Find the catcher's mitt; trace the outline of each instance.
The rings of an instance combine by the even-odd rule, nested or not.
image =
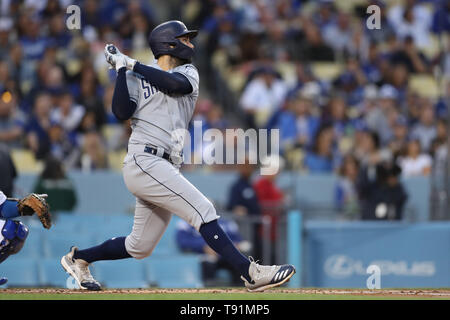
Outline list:
[[[18,201],[18,207],[19,211],[22,216],[29,216],[34,214],[35,212],[45,229],[49,229],[52,223],[51,220],[51,216],[49,212],[49,206],[45,199],[49,195],[45,194],[38,194],[32,193],[22,199]]]

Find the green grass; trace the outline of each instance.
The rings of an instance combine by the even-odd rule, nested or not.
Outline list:
[[[425,296],[398,296],[376,295],[317,294],[285,293],[271,293],[180,293],[168,293],[160,294],[144,293],[140,294],[132,293],[79,293],[62,294],[48,293],[0,293],[0,300],[408,300],[412,299],[417,300],[428,299],[449,299],[449,297],[441,297],[437,296],[433,297]]]

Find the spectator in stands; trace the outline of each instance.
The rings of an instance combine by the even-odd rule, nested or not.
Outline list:
[[[335,139],[339,140],[350,133],[352,130],[352,125],[348,118],[347,111],[347,107],[346,102],[344,98],[338,95],[331,98],[323,113],[322,123],[331,125],[333,127]]]
[[[435,116],[433,107],[431,103],[428,99],[423,99],[423,105],[421,106],[419,123],[416,124],[412,129],[410,134],[410,138],[419,140],[421,145],[421,149],[428,153],[430,149],[432,141],[436,138],[437,134]]]
[[[7,197],[12,197],[14,189],[14,180],[17,176],[17,171],[11,156],[10,151],[6,145],[0,142],[0,188]]]
[[[50,118],[52,122],[59,123],[66,132],[70,134],[74,134],[81,122],[85,113],[85,108],[81,105],[75,103],[72,94],[68,91],[63,91],[58,97],[58,105],[52,110],[50,114]]]
[[[350,16],[348,13],[342,12],[338,12],[337,19],[333,22],[328,24],[322,28],[322,33],[324,41],[333,48],[333,50],[341,55],[345,53],[351,53],[354,49],[352,46],[352,41],[354,30],[351,25]]]
[[[47,155],[50,150],[50,138],[48,132],[50,128],[51,124],[50,118],[50,114],[52,106],[52,101],[51,96],[46,93],[40,93],[36,98],[34,104],[33,113],[26,127],[27,137],[27,141],[28,147],[34,152],[36,159],[43,159]]]
[[[60,11],[56,11],[61,8],[55,8],[55,11],[50,14],[48,22],[49,30],[49,42],[54,46],[58,48],[64,48],[69,45],[72,38],[72,34],[66,32],[66,16]]]
[[[313,21],[321,30],[326,27],[334,23],[336,19],[336,9],[334,4],[333,1],[327,0],[319,0],[318,2],[319,4],[317,10],[313,13],[312,17]]]
[[[48,198],[47,201],[51,209],[52,214],[60,212],[68,212],[73,210],[77,203],[77,196],[74,184],[65,173],[62,163],[57,159],[49,155],[45,160],[45,164],[44,169],[40,175],[33,189],[33,193],[44,194],[48,194]]]
[[[335,61],[335,55],[333,49],[328,45],[324,42],[319,28],[308,18],[303,18],[303,30],[304,36],[299,44],[299,48],[296,58],[295,56],[296,60],[301,61],[316,62]]]
[[[25,120],[25,116],[17,107],[17,98],[15,93],[8,91],[4,91],[0,97],[0,143],[6,144],[10,147],[16,148],[21,146],[21,144],[24,132]]]
[[[251,127],[256,128],[265,127],[267,121],[269,116],[282,105],[287,91],[287,87],[283,80],[278,78],[275,70],[269,67],[262,67],[254,76],[254,77],[246,86],[240,100],[240,103],[244,111],[248,117],[248,123]]]
[[[346,68],[343,73],[340,74],[333,84],[337,91],[339,93],[343,95],[344,100],[348,105],[353,106],[360,102],[363,97],[364,87],[367,82],[366,77],[357,59],[353,57],[348,57],[346,63]],[[326,116],[326,113],[323,114]]]
[[[312,113],[312,101],[311,97],[305,94],[301,90],[292,100],[288,101],[286,110],[281,113],[279,117],[277,126],[280,130],[280,137],[281,147],[283,150],[287,150],[300,147],[303,148],[311,146],[320,124],[320,119]]]
[[[40,35],[41,28],[40,25],[42,22],[37,14],[31,10],[23,11],[23,13],[19,16],[18,23],[20,37],[20,41],[23,48],[25,62],[30,62],[35,61],[39,59],[43,56],[45,49],[49,43],[47,37]]]
[[[433,141],[431,146],[430,153],[430,154],[433,158],[438,149],[442,146],[446,147],[446,146],[448,139],[447,131],[448,123],[446,119],[440,118],[437,120],[436,131],[436,137]]]
[[[99,85],[99,82],[94,70],[94,66],[90,63],[86,63],[83,67],[80,77],[81,84],[80,85],[80,94],[77,100],[78,104],[84,107],[85,112],[85,116],[91,117],[93,118],[94,126],[93,127],[98,131],[106,121],[105,107],[103,106],[103,102],[101,98],[103,94]]]
[[[197,253],[203,255],[202,268],[202,278],[205,286],[217,286],[217,272],[220,270],[227,270],[231,276],[231,281],[228,285],[237,286],[241,285],[242,281],[240,277],[231,266],[214,252],[205,242],[198,231],[183,220],[180,220],[177,225],[176,240],[179,249],[188,253]],[[238,226],[233,220],[222,218],[218,221],[220,225],[236,246],[240,250],[243,252],[248,252],[251,246],[248,242],[244,240],[239,232]]]
[[[402,174],[404,177],[415,176],[426,176],[430,174],[432,166],[432,159],[430,155],[421,152],[420,141],[412,139],[408,142],[407,149],[405,156],[398,159],[398,163],[402,170]]]
[[[82,151],[77,163],[76,166],[80,169],[87,172],[94,170],[104,169],[108,169],[109,165],[108,163],[107,154],[101,137],[96,131],[92,131],[85,134],[82,139]]]
[[[411,36],[408,36],[398,45],[394,51],[390,53],[390,60],[391,64],[396,65],[401,65],[405,66],[408,72],[415,73],[424,73],[429,71],[428,63],[429,64],[424,54],[420,52],[414,44]]]
[[[351,154],[347,154],[344,158],[338,172],[339,176],[338,180],[335,187],[335,205],[338,210],[345,216],[351,218],[357,215],[359,211],[359,206],[358,195],[357,191],[356,186],[359,170],[359,165],[358,161],[355,156]]]
[[[398,116],[397,103],[398,95],[398,91],[391,85],[386,84],[381,87],[378,93],[378,105],[371,109],[366,111],[365,120],[369,129],[376,132],[380,140],[380,144],[384,145],[390,141],[393,135],[390,121]]]
[[[435,2],[435,11],[433,17],[431,30],[435,33],[437,34],[441,34],[443,32],[447,32],[445,33],[450,34],[450,20],[449,16],[450,12],[450,3],[447,1],[437,1],[439,2]]]
[[[239,216],[252,215],[258,216],[261,214],[261,210],[257,196],[254,188],[251,183],[251,178],[255,169],[256,165],[249,163],[249,159],[247,156],[245,163],[237,165],[239,176],[237,180],[233,183],[229,191],[228,201],[226,206],[228,210],[235,214]]]
[[[370,43],[368,46],[368,50],[367,55],[362,57],[361,65],[361,69],[364,73],[365,77],[370,84],[375,84],[381,82],[382,75],[380,69],[380,63],[382,59],[378,43]]]
[[[48,131],[48,135],[50,140],[50,149],[49,154],[65,164],[66,168],[70,169],[74,167],[78,157],[79,157],[80,151],[77,145],[77,143],[73,136],[71,137],[58,122],[53,122],[50,127]]]
[[[403,156],[405,152],[408,138],[408,125],[407,121],[405,117],[401,115],[402,116],[398,116],[393,126],[393,137],[388,146],[394,158],[398,158],[399,156]]]
[[[278,164],[275,166],[279,168],[279,170],[272,174],[263,175],[254,183],[253,187],[256,193],[261,209],[262,216],[268,218],[271,224],[270,233],[270,239],[265,239],[273,242],[273,245],[277,240],[279,235],[277,231],[279,218],[284,212],[284,207],[286,199],[283,191],[277,186],[276,181],[278,174],[285,166],[283,158],[277,155],[271,155],[261,160],[261,164]],[[272,247],[271,258],[273,263],[276,258],[275,256],[276,252],[274,244]],[[262,235],[264,238],[263,230],[260,229]]]
[[[418,4],[416,0],[407,0],[404,5],[399,4],[391,8],[388,14],[388,18],[395,31],[398,38],[403,39],[408,36],[413,36],[415,47],[424,48],[430,45],[430,31],[432,19],[432,13],[422,4]]]
[[[367,170],[370,168],[363,168],[359,176],[357,185],[360,202],[362,217],[363,220],[401,220],[403,216],[403,209],[408,197],[406,192],[399,178],[402,169],[397,165],[390,162],[384,162],[377,165],[374,178],[370,177],[371,173]]]
[[[378,134],[375,132],[367,130],[362,132],[362,136],[358,143],[355,147],[355,151],[354,153],[360,163],[361,167],[368,172],[369,178],[372,181],[375,177],[376,166],[383,162],[388,162],[392,161],[392,155],[391,151],[387,148],[382,148],[380,144],[380,140]]]
[[[12,44],[12,40],[10,36],[13,30],[12,30],[14,26],[14,21],[11,17],[2,16],[0,19],[0,59],[5,61],[8,57],[8,53]]]
[[[308,172],[313,173],[333,173],[333,155],[334,149],[334,130],[332,126],[328,125],[324,125],[317,132],[313,146],[307,152],[304,161],[304,165]]]
[[[247,156],[243,164],[236,165],[239,173],[239,177],[231,186],[229,190],[228,200],[227,202],[226,209],[236,215],[241,217],[250,216],[261,217],[261,209],[258,197],[252,183],[251,178],[257,166],[249,163],[249,159]],[[255,256],[261,256],[262,252],[261,234],[260,233],[258,224],[254,224],[252,228],[253,236],[248,235],[253,247],[252,254]]]

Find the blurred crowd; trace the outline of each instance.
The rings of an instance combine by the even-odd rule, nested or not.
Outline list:
[[[32,151],[36,159],[42,160],[50,156],[64,162],[65,169],[105,169],[109,168],[107,152],[111,150],[125,149],[130,129],[128,123],[119,123],[111,111],[111,104],[114,87],[115,72],[108,69],[102,52],[106,42],[114,42],[126,52],[133,52],[139,55],[139,50],[146,51],[148,61],[152,56],[147,44],[147,37],[154,25],[152,9],[148,1],[69,1],[45,0],[43,1],[6,1],[1,5],[0,29],[0,142],[11,148],[26,148]],[[79,5],[81,9],[81,29],[69,30],[65,23],[70,15],[66,13],[67,7],[73,4]]]
[[[446,154],[448,108],[450,87],[450,2],[409,0],[399,1],[250,1],[207,1],[193,21],[197,22],[208,35],[205,41],[208,54],[224,71],[223,75],[238,94],[238,110],[244,117],[247,128],[280,129],[280,149],[288,169],[316,174],[339,174],[335,198],[337,207],[351,214],[361,211],[369,219],[383,218],[400,219],[407,195],[401,183],[401,177],[426,176],[432,172],[433,163],[439,155]],[[369,16],[365,11],[370,4],[380,7],[380,29],[370,29],[366,23]],[[410,85],[413,79],[431,79],[438,88],[434,94],[426,81],[420,82],[418,91]],[[332,77],[313,67],[317,65],[330,69],[340,66]],[[217,126],[227,126],[219,116]],[[236,79],[244,78],[242,86]]]
[[[147,43],[148,36],[154,26],[167,19],[179,19],[201,32],[195,43],[198,54],[207,58],[207,71],[214,71],[218,61],[245,79],[233,92],[238,102],[234,113],[241,115],[245,128],[280,129],[280,147],[287,169],[316,173],[336,173],[341,177],[336,187],[336,202],[339,207],[353,208],[356,199],[375,183],[393,187],[397,184],[389,177],[429,175],[437,154],[446,152],[448,105],[445,95],[450,91],[450,2],[442,0],[364,1],[239,0],[125,1],[12,0],[2,2],[0,9],[0,143],[10,148],[24,148],[32,151],[37,160],[58,159],[68,169],[96,170],[109,168],[108,153],[125,149],[130,131],[129,122],[119,122],[110,111],[116,71],[109,70],[103,55],[104,44],[113,42],[125,53],[146,63],[153,59]],[[231,123],[215,93],[208,91],[208,74],[200,67],[202,87],[194,118],[203,121],[203,129],[210,128],[226,129]],[[410,88],[410,78],[415,75],[425,75],[448,84],[440,89],[444,94],[424,95]],[[68,30],[66,8],[73,3],[81,7],[81,30]],[[380,29],[368,29],[366,8],[373,4],[380,8]],[[312,67],[318,62],[341,66],[334,76],[326,78]]]

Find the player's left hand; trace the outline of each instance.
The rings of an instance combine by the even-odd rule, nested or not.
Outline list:
[[[136,62],[136,60],[129,57],[121,53],[117,47],[112,44],[107,44],[105,47],[104,52],[106,60],[112,67],[116,69],[118,72],[120,68],[125,67],[130,70],[132,70]]]
[[[49,196],[46,194],[38,194],[32,193],[22,199],[18,201],[18,209],[21,215],[26,216],[33,215],[35,212],[45,229],[50,229],[52,222],[51,216],[49,212],[49,206],[45,199]]]

